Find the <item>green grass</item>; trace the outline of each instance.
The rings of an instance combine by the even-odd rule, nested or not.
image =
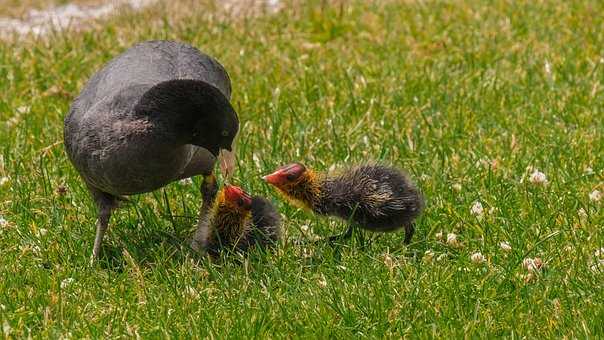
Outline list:
[[[459,337],[598,338],[604,336],[604,268],[593,253],[604,246],[604,201],[590,202],[589,195],[595,188],[604,191],[604,35],[604,7],[601,1],[467,1],[446,2],[356,2],[291,4],[279,15],[228,17],[187,4],[120,16],[83,33],[59,33],[46,40],[23,39],[0,44],[0,176],[10,178],[0,189],[0,215],[9,222],[0,228],[0,320],[5,337],[103,336],[248,337]],[[233,80],[233,102],[241,117],[236,180],[250,192],[274,198],[285,219],[286,239],[273,254],[253,253],[247,258],[230,258],[213,263],[193,260],[185,249],[177,245],[191,233],[201,198],[196,186],[174,183],[159,191],[139,196],[114,215],[104,245],[105,257],[99,266],[88,266],[94,235],[95,209],[81,181],[62,149],[62,122],[70,103],[88,78],[107,61],[139,40],[176,39],[189,42],[222,61]],[[345,229],[342,222],[319,218],[284,203],[258,176],[295,159],[321,170],[368,160],[379,160],[408,169],[427,197],[427,209],[418,222],[414,243],[405,248],[402,233],[379,235],[364,233],[344,245],[296,246],[291,241],[302,237],[306,225],[316,235],[327,236]],[[534,185],[525,179],[529,165],[547,174],[548,186]],[[530,279],[522,261],[539,256],[547,264]],[[461,247],[452,247],[436,238],[438,232],[458,234]],[[469,214],[473,203],[480,200],[486,212],[481,220]],[[486,264],[473,264],[469,256],[478,250],[488,259]],[[507,254],[498,245],[507,240],[513,249]],[[433,262],[423,255],[432,250]]]

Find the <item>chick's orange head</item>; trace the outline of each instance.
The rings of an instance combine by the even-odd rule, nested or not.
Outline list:
[[[249,194],[248,194],[240,188],[232,185],[229,185],[224,188],[225,199],[232,204],[237,207],[248,210],[251,209],[252,199]]]
[[[299,163],[292,163],[281,167],[271,174],[264,176],[263,179],[268,183],[275,186],[280,187],[289,184],[296,183],[302,176],[306,171],[305,166]]]

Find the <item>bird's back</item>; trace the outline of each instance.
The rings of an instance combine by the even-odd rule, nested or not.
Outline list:
[[[217,61],[193,47],[183,43],[172,41],[149,41],[135,45],[110,61],[89,80],[75,102],[76,106],[75,114],[86,112],[90,107],[104,98],[115,94],[129,87],[139,85],[146,85],[150,87],[165,81],[177,79],[187,79],[200,80],[208,83],[219,89],[227,99],[230,99],[231,91],[230,79],[226,71]]]
[[[395,230],[413,221],[419,214],[423,206],[423,198],[416,187],[405,174],[397,169],[380,165],[363,165],[348,170],[339,175],[328,180],[326,184],[329,188],[330,197],[325,200],[330,206],[328,210],[345,219],[350,218],[360,226],[367,229],[383,231]]]

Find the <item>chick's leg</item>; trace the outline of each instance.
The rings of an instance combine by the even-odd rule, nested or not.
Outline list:
[[[415,230],[415,226],[413,222],[411,222],[405,225],[405,233],[404,244],[409,244],[413,236]]]
[[[349,224],[349,225],[345,232],[341,234],[332,236],[328,238],[328,241],[331,242],[344,240],[349,239],[352,235],[354,230],[354,226],[351,224]]]
[[[207,246],[207,242],[209,235],[210,211],[218,191],[218,186],[214,174],[206,175],[200,189],[202,196],[202,204],[200,208],[198,224],[191,243],[191,247],[198,252],[202,250]]]

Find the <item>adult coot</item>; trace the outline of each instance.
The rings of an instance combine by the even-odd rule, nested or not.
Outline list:
[[[98,219],[92,259],[98,258],[103,237],[107,228],[111,213],[123,196],[153,191],[173,181],[197,175],[211,176],[219,154],[225,154],[225,171],[231,172],[235,162],[230,153],[238,128],[238,116],[229,101],[231,93],[230,79],[223,66],[214,59],[187,44],[171,41],[150,41],[137,44],[112,60],[93,76],[73,103],[64,123],[64,144],[69,158],[84,180],[98,208]]]

